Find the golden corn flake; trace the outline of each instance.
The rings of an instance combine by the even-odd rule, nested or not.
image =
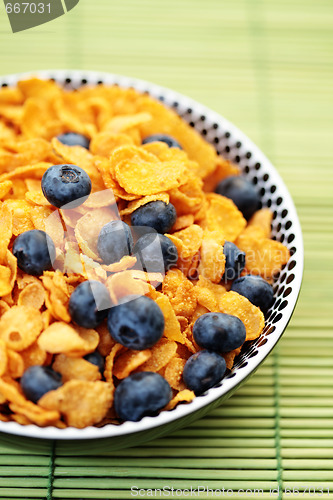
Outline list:
[[[0,199],[2,200],[11,190],[13,186],[13,182],[9,180],[6,180],[0,183]]]
[[[201,275],[196,283],[196,288],[198,287],[202,287],[210,290],[214,295],[217,301],[218,301],[221,296],[225,294],[227,290],[226,289],[223,285],[219,284],[213,283],[208,279],[207,279]]]
[[[25,287],[20,293],[18,297],[17,303],[20,307],[20,305],[30,306],[38,310],[42,307],[45,301],[45,290],[40,281],[29,284]]]
[[[98,366],[95,365],[82,358],[77,358],[69,357],[64,354],[59,354],[55,356],[55,358],[52,367],[55,371],[61,374],[63,382],[66,382],[73,379],[78,380],[95,381],[101,379],[101,374],[99,370]]]
[[[7,302],[3,301],[5,300],[0,300],[0,317],[7,311],[11,308],[10,307]]]
[[[38,405],[43,408],[61,413],[64,417],[66,424],[73,427],[82,428],[93,425],[101,421],[106,414],[111,405],[113,400],[113,396],[110,385],[107,382],[97,381],[70,380],[56,390],[48,392],[38,401]]]
[[[114,168],[116,178],[120,185],[129,193],[140,195],[150,195],[169,190],[180,185],[185,174],[186,170],[185,164],[173,161],[166,162],[162,162],[155,156],[142,150],[141,148],[133,146],[124,146],[116,149],[111,158]],[[120,155],[119,150],[122,150]]]
[[[170,200],[169,194],[165,193],[157,193],[157,194],[145,196],[137,200],[130,202],[126,208],[122,210],[120,210],[120,215],[123,216],[130,214],[131,214],[140,207],[145,205],[153,201],[162,201],[167,204],[169,203],[169,198]]]
[[[8,378],[5,380],[0,378],[0,392],[5,399],[9,402],[9,407],[13,413],[17,413],[24,416],[37,425],[44,426],[51,425],[60,418],[60,413],[57,411],[48,411],[36,405],[30,401],[27,401],[23,395],[19,386],[14,383],[15,381]]]
[[[241,351],[241,347],[223,354],[223,356],[226,362],[226,365],[227,369],[231,370],[234,364],[234,361],[236,357]]]
[[[263,231],[266,238],[269,238],[271,234],[271,225],[273,217],[273,212],[268,208],[263,208],[254,213],[254,214],[251,218],[248,223],[248,227],[251,226],[259,226]]]
[[[106,381],[110,383],[113,389],[114,389],[113,380],[113,369],[115,358],[118,352],[120,352],[123,348],[122,344],[116,343],[115,343],[111,349],[111,350],[107,357],[106,356],[105,365],[104,376],[106,380]]]
[[[86,201],[82,204],[81,208],[85,209],[86,208],[91,208],[93,209],[109,207],[112,205],[115,205],[116,201],[114,193],[111,189],[106,189],[100,190],[100,188],[97,192],[92,192]],[[117,214],[116,209],[117,208],[113,207],[113,208]]]
[[[150,121],[152,117],[149,113],[145,112],[141,112],[143,113],[139,113],[131,115],[118,115],[112,118],[108,123],[104,125],[104,129],[113,133],[119,133],[127,131],[132,128],[142,124]]]
[[[22,108],[13,105],[7,104],[1,104],[0,102],[0,116],[5,119],[6,122],[10,122],[13,125],[19,125],[22,120]]]
[[[206,308],[211,312],[218,312],[219,309],[217,300],[214,294],[209,288],[196,286],[194,288],[198,304]]]
[[[13,199],[4,201],[4,206],[8,207],[9,210],[11,210],[13,217],[13,228],[12,230],[14,235],[17,236],[22,233],[31,230],[35,228],[31,220],[30,213],[31,209],[31,205],[27,201],[23,200],[11,200]]]
[[[183,389],[185,390],[180,391],[168,404],[164,409],[167,410],[171,410],[176,407],[179,403],[188,403],[192,401],[195,397],[195,395],[193,391],[187,389]]]
[[[12,211],[8,205],[2,204],[0,207],[0,225],[1,229],[0,248],[0,263],[3,263],[5,260],[9,244],[12,237],[13,231],[13,215]]]
[[[36,341],[27,348],[22,351],[20,351],[20,355],[23,361],[24,365],[24,370],[28,369],[31,366],[38,365],[42,365],[46,364],[47,356],[46,351],[41,348]],[[42,327],[47,328],[48,325],[45,325],[45,321]],[[42,313],[42,317],[43,315],[45,313]]]
[[[123,379],[130,375],[132,371],[136,370],[140,366],[148,360],[152,355],[151,349],[146,349],[141,351],[137,351],[129,350],[118,356],[114,364],[113,371],[113,375],[119,379]]]
[[[60,416],[59,411],[48,411],[44,409],[38,407],[29,401],[28,401],[22,406],[14,403],[10,403],[9,407],[11,411],[20,415],[30,420],[30,422],[42,427],[47,426],[54,425],[59,420]]]
[[[5,266],[1,265],[0,266],[0,295],[2,296],[6,295],[10,293],[12,289],[11,282],[11,273],[9,268]]]
[[[173,232],[182,230],[190,226],[194,223],[194,215],[192,214],[186,214],[188,215],[183,215],[178,217],[175,223],[172,228],[172,230]]]
[[[169,362],[166,366],[164,373],[164,377],[173,389],[180,391],[184,390],[186,387],[182,379],[183,372],[186,361],[186,359],[183,359],[175,355]]]
[[[0,90],[0,104],[22,104],[23,100],[23,96],[19,88],[15,87],[2,87]]]
[[[204,194],[202,190],[202,181],[196,176],[192,174],[189,174],[185,182],[182,182],[180,186],[170,190],[170,201],[175,207],[178,216],[192,214],[197,214],[203,205],[205,200]]]
[[[165,324],[164,332],[164,336],[170,340],[176,341],[182,344],[184,341],[183,337],[181,333],[180,325],[173,308],[172,307],[168,297],[162,294],[160,294],[155,300],[156,303],[160,308],[164,316]]]
[[[102,268],[106,271],[113,273],[116,273],[130,269],[137,263],[137,258],[134,256],[127,255],[123,256],[119,262],[117,262],[107,265],[102,265]]]
[[[236,239],[246,226],[246,221],[232,200],[218,194],[212,193],[206,195],[208,203],[208,207],[205,218],[201,224],[206,229],[209,231],[219,231],[223,236],[225,240],[234,242]]]
[[[151,357],[144,363],[138,368],[138,371],[152,371],[156,372],[162,369],[171,359],[175,355],[177,348],[176,342],[172,341],[165,338],[161,338],[151,349]]]
[[[243,322],[246,329],[246,340],[252,340],[258,338],[264,327],[264,316],[260,309],[252,304],[247,298],[233,291],[225,293],[219,300],[219,307],[221,312],[235,316],[239,318]]]
[[[112,302],[116,304],[120,298],[125,296],[134,294],[139,295],[144,295],[149,292],[149,285],[147,281],[135,278],[135,271],[125,270],[112,275],[107,279],[106,284],[109,291]]]
[[[126,134],[122,133],[113,133],[108,131],[104,131],[95,135],[92,140],[90,144],[90,150],[94,155],[103,156],[107,157],[111,155],[112,151],[116,148],[125,145],[133,145],[133,139]]]
[[[25,368],[24,361],[21,355],[22,354],[17,352],[10,349],[7,349],[8,360],[7,371],[7,375],[8,375],[14,379],[19,378],[23,375]]]
[[[96,328],[96,329],[99,335],[99,342],[97,348],[101,355],[105,357],[109,354],[112,348],[115,344],[115,342],[111,337],[108,330],[107,325],[103,323]]]
[[[0,320],[0,337],[6,344],[9,348],[15,351],[22,351],[31,345],[41,333],[43,326],[42,318],[40,312],[31,307],[25,306],[13,306],[11,309],[4,313]]]
[[[41,278],[43,285],[46,291],[45,304],[47,308],[55,319],[67,322],[71,322],[71,318],[68,312],[68,304],[70,295],[73,290],[73,287],[70,289],[65,280],[64,277],[60,271],[54,272],[44,272],[44,274]]]
[[[167,273],[163,282],[162,287],[163,292],[168,296],[176,315],[191,317],[196,308],[197,300],[195,295],[194,286],[184,275],[179,269],[170,269]]]
[[[261,275],[264,278],[272,278],[277,272],[281,270],[282,266],[287,263],[290,258],[290,252],[282,243],[265,237],[265,231],[256,225],[248,226],[238,238],[236,243],[239,248],[246,253],[246,269],[249,273]]]
[[[53,323],[47,328],[42,333],[38,339],[38,343],[39,347],[47,352],[54,354],[59,353],[74,354],[83,351],[87,354],[94,351],[98,344],[99,340],[98,333],[92,329],[86,329],[79,327],[70,325],[64,322],[58,321]]]
[[[36,163],[45,161],[47,159],[47,155],[51,152],[51,146],[46,140],[39,138],[24,141],[10,144],[11,147],[14,148],[15,152],[6,151],[2,152],[0,150],[0,171],[6,172],[10,172],[19,167],[29,166],[31,169],[31,165]]]
[[[194,224],[184,229],[176,232],[172,235],[181,240],[183,244],[182,254],[180,256],[182,260],[186,260],[192,258],[196,252],[200,249],[202,243],[203,237],[203,229],[198,225]]]
[[[25,197],[27,201],[34,204],[38,206],[42,206],[51,207],[51,205],[48,201],[43,194],[41,190],[32,190],[34,191],[29,191],[25,193]]]
[[[209,309],[206,307],[200,304],[197,304],[196,308],[193,313],[192,317],[190,319],[192,326],[194,323],[200,316],[209,312]],[[192,335],[191,329],[189,327],[186,331],[187,335]]]
[[[0,377],[6,373],[8,360],[7,347],[6,342],[5,344],[4,340],[0,339]]]
[[[203,239],[201,249],[201,258],[200,263],[198,269],[199,275],[200,275],[214,283],[219,283],[221,280],[225,270],[225,266],[226,258],[223,252],[223,246],[218,242],[213,239],[208,235]]]
[[[35,97],[41,99],[45,101],[53,100],[57,98],[62,94],[58,86],[54,81],[50,80],[44,80],[37,78],[31,78],[26,80],[22,80],[17,83],[17,86],[20,92],[26,98],[30,98]]]
[[[11,415],[11,419],[21,425],[29,425],[33,423],[25,416],[21,414],[12,413]],[[9,421],[9,417],[7,420],[3,420],[5,421]]]
[[[95,165],[98,170],[106,188],[113,191],[116,200],[120,198],[121,199],[130,201],[140,198],[140,196],[132,193],[127,193],[126,189],[123,189],[115,178],[114,171],[114,167],[110,159],[105,158],[101,157],[95,157],[94,162]],[[117,152],[120,148],[117,148]]]

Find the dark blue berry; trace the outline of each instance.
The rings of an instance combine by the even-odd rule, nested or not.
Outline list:
[[[90,194],[92,186],[91,181],[87,173],[81,168],[75,165],[54,165],[48,168],[42,177],[41,186],[44,196],[49,202],[49,203],[58,208],[75,208],[84,203]]]
[[[130,228],[127,224],[120,220],[108,222],[101,230],[98,237],[97,247],[99,254],[104,264],[111,264],[120,261],[123,256],[131,254],[133,247],[133,240]]]
[[[261,309],[264,314],[268,311],[274,300],[274,294],[272,286],[268,283],[262,277],[254,275],[248,275],[241,277],[234,281],[230,289],[246,297],[253,304]]]
[[[162,142],[166,143],[169,147],[175,147],[181,149],[182,149],[181,145],[172,137],[165,134],[155,134],[145,138],[142,142],[142,144],[145,144],[155,142]]]
[[[223,377],[226,371],[226,363],[223,357],[213,351],[201,350],[190,357],[186,362],[183,373],[183,379],[187,387],[197,395],[201,394],[218,383]]]
[[[246,336],[246,330],[242,321],[235,316],[222,313],[206,313],[199,317],[194,324],[193,329],[193,335],[194,339],[199,346],[213,351],[222,352],[228,352],[241,346],[245,342]]]
[[[131,216],[131,222],[132,226],[146,226],[151,227],[159,233],[163,234],[169,232],[176,220],[177,216],[175,208],[171,203],[167,204],[164,202],[159,200],[150,202],[134,211]]]
[[[158,233],[148,233],[139,238],[134,247],[133,253],[138,255],[140,261],[143,269],[149,272],[156,272],[163,273],[176,265],[178,257],[177,249],[173,242],[167,237]]]
[[[55,246],[50,236],[43,231],[39,230],[30,230],[20,234],[15,240],[12,249],[14,255],[17,259],[17,264],[19,268],[28,274],[38,276],[43,274],[43,271],[50,269],[55,259],[56,253]]]
[[[50,368],[44,366],[34,365],[27,369],[24,373],[20,380],[20,384],[24,394],[27,398],[35,403],[45,394],[50,391],[58,389],[62,384],[62,380],[61,375]]]
[[[80,326],[87,328],[95,328],[105,319],[111,306],[111,302],[108,290],[101,282],[90,280],[79,284],[70,296],[69,305],[69,313],[73,321]]]
[[[132,374],[120,382],[115,391],[114,400],[115,409],[117,414],[122,420],[133,421],[138,421],[145,416],[155,415],[161,409],[168,404],[172,396],[172,391],[169,384],[162,376],[157,373],[147,371],[138,373]]]
[[[96,365],[99,369],[99,370],[103,375],[104,369],[104,365],[105,361],[103,356],[97,351],[95,351],[84,356],[84,359],[91,363],[92,364]]]
[[[110,309],[107,323],[109,332],[113,339],[124,346],[136,350],[143,350],[151,347],[163,336],[165,322],[163,314],[159,306],[151,299],[145,296],[130,295],[121,299],[118,304]]]
[[[224,275],[222,279],[225,281],[229,280],[233,280],[238,277],[245,266],[245,253],[240,250],[233,242],[225,241],[223,249],[223,252],[226,258],[225,271]]]
[[[216,188],[216,193],[224,196],[230,198],[244,215],[245,219],[249,220],[254,213],[259,209],[260,198],[253,184],[243,177],[241,176],[231,176],[221,181]]]
[[[70,146],[80,146],[84,148],[89,149],[90,141],[87,137],[81,134],[72,132],[68,132],[60,135],[56,138],[65,145]]]

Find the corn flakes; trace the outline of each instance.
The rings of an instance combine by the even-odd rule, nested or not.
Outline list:
[[[212,192],[223,178],[240,174],[240,168],[218,155],[207,141],[175,113],[159,102],[132,89],[100,85],[95,87],[85,86],[76,91],[64,90],[54,82],[32,78],[0,91],[0,386],[1,422],[14,421],[22,425],[52,425],[58,428],[113,424],[120,422],[113,403],[114,393],[123,379],[146,372],[158,373],[168,382],[172,398],[163,409],[170,410],[179,404],[191,402],[195,396],[182,379],[186,361],[201,349],[194,340],[193,327],[197,319],[208,313],[226,313],[237,317],[244,323],[247,341],[257,338],[264,328],[264,314],[244,296],[230,290],[230,281],[221,285],[227,262],[223,247],[226,241],[233,242],[247,255],[244,273],[259,274],[270,282],[288,261],[290,254],[285,246],[271,238],[272,213],[267,207],[257,211],[248,223],[231,199]],[[152,347],[133,350],[115,341],[110,334],[106,319],[90,328],[77,325],[71,318],[70,301],[73,291],[87,279],[100,280],[110,295],[112,307],[117,307],[118,301],[129,295],[144,295],[157,304],[164,319],[163,335]],[[99,255],[97,243],[101,228],[112,220],[121,220],[130,225],[132,213],[145,205],[159,200],[174,206],[177,215],[165,236],[178,252],[177,265],[165,269],[165,273],[146,272],[134,252],[126,253],[114,263],[105,265]],[[80,166],[90,177],[92,190],[84,203],[74,209],[57,209],[50,202],[42,183],[43,176],[50,166],[63,164]],[[16,259],[13,244],[16,238],[32,230],[45,231],[55,244],[56,256],[52,269],[46,268],[37,276],[28,275],[21,258]],[[61,379],[61,386],[44,394],[36,403],[29,399],[23,380],[33,367],[56,372]],[[233,367],[235,358],[241,351],[241,347],[222,354],[230,371]],[[59,135],[84,135],[85,145],[69,144]],[[170,148],[163,134],[174,140]],[[140,234],[133,230],[134,245]]]

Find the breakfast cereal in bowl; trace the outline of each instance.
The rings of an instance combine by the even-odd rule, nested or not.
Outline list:
[[[57,81],[43,76],[19,78],[0,89],[0,363],[0,418],[3,431],[13,425],[54,429],[53,438],[75,427],[74,433],[93,428],[94,437],[105,430],[157,420],[162,415],[171,415],[222,388],[224,382],[240,369],[233,364],[256,343],[265,346],[270,325],[267,321],[276,301],[276,284],[295,252],[290,241],[279,241],[274,230],[275,209],[265,202],[262,189],[246,173],[238,162],[216,150],[204,133],[170,107],[141,89],[104,82],[74,85],[71,79]]]

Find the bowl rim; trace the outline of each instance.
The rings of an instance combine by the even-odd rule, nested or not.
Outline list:
[[[260,346],[257,357],[248,359],[248,364],[240,370],[234,369],[234,377],[222,379],[222,385],[209,389],[203,396],[197,396],[190,404],[181,404],[172,410],[160,412],[158,416],[152,417],[147,416],[138,422],[127,421],[119,425],[107,424],[103,427],[88,427],[81,429],[70,427],[59,429],[51,426],[45,427],[39,427],[33,424],[24,426],[14,422],[0,422],[0,432],[25,437],[50,440],[85,440],[109,438],[139,433],[157,428],[183,418],[202,409],[222,397],[230,394],[255,371],[273,349],[286,329],[295,308],[301,287],[304,264],[304,248],[301,228],[295,206],[290,194],[282,179],[270,161],[254,143],[240,130],[232,123],[219,114],[191,98],[167,88],[141,79],[105,72],[78,70],[55,69],[51,70],[39,70],[0,76],[0,85],[5,82],[9,86],[15,85],[19,80],[32,77],[47,79],[54,78],[58,83],[69,78],[80,85],[84,79],[90,85],[97,85],[100,80],[107,85],[117,84],[121,87],[127,88],[131,87],[140,92],[148,91],[151,96],[159,99],[164,96],[164,104],[168,106],[167,102],[178,102],[199,114],[207,117],[224,130],[229,130],[232,136],[246,145],[247,150],[251,152],[254,158],[268,169],[270,178],[278,188],[279,192],[288,206],[289,215],[292,221],[297,247],[297,259],[293,272],[295,276],[291,292],[288,298],[288,304],[284,310],[282,317],[276,324],[276,329],[265,344]]]

